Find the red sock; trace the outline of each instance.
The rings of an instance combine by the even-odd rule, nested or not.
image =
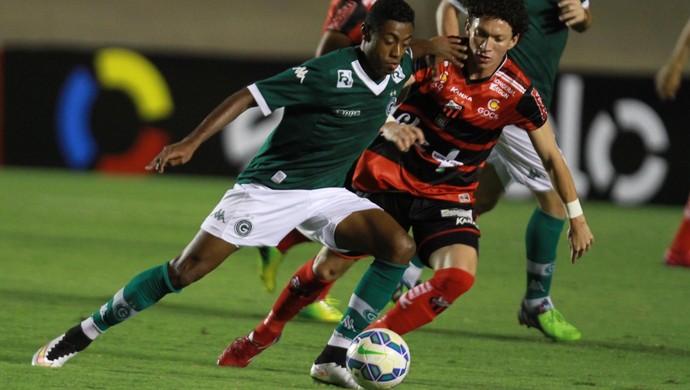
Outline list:
[[[330,283],[325,287],[319,295],[317,299],[318,300],[325,300],[327,295],[328,295],[333,285],[333,283]]]
[[[383,317],[371,324],[368,328],[382,327],[390,329],[401,335],[418,328],[430,322],[453,303],[458,297],[470,289],[474,282],[475,277],[461,269],[453,268],[447,268],[436,271],[430,280],[415,287],[402,295],[394,307]]]
[[[292,230],[288,235],[284,237],[281,241],[276,247],[280,252],[284,254],[291,248],[299,243],[311,241],[297,230]]]
[[[273,342],[282,332],[287,322],[291,319],[303,308],[316,300],[324,289],[329,289],[334,281],[324,281],[317,278],[313,271],[313,267],[314,259],[311,259],[300,268],[293,276],[290,281],[283,289],[280,295],[269,314],[254,330],[253,341],[260,345],[265,345]]]
[[[685,260],[690,260],[690,196],[684,210],[684,214],[679,228],[669,249],[670,252],[674,252],[674,254],[681,257]]]

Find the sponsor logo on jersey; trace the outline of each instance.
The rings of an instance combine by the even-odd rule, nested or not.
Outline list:
[[[392,76],[393,81],[397,84],[404,80],[405,79],[405,75],[401,67],[399,66],[398,66],[393,73]]]
[[[450,92],[462,98],[463,99],[471,102],[473,99],[471,98],[473,97],[466,94],[457,88],[457,87],[454,86],[450,88]]]
[[[353,85],[354,81],[351,70],[338,70],[338,73],[337,88],[351,88]]]
[[[498,93],[505,98],[507,98],[510,96],[515,96],[516,90],[512,87],[497,77],[492,80],[492,84],[490,85],[490,89]]]
[[[361,111],[359,110],[336,109],[335,109],[333,112],[334,112],[334,114],[340,117],[357,117],[361,115]]]
[[[488,109],[481,107],[477,110],[478,114],[482,116],[491,120],[498,120],[500,116],[496,113]]]
[[[456,226],[460,226],[469,225],[476,227],[476,224],[473,218],[471,217],[457,217],[456,220]]]
[[[489,110],[494,111],[498,110],[500,108],[500,104],[498,99],[492,99],[488,101],[487,108],[488,106]]]
[[[444,156],[444,155],[436,151],[432,151],[432,158],[433,158],[440,163],[436,170],[437,173],[441,173],[445,171],[446,168],[454,167],[458,167],[464,165],[462,162],[454,160],[459,155],[459,150],[453,148],[448,154]]]
[[[308,72],[308,69],[305,67],[301,66],[299,67],[294,67],[292,68],[295,72],[296,77],[300,79],[300,84],[302,84]]]

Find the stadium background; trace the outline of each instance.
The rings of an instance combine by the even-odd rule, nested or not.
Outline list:
[[[326,0],[190,1],[177,0],[140,2],[68,1],[0,1],[0,165],[61,168],[136,173],[165,144],[186,135],[222,98],[241,87],[303,61],[313,55],[328,4]],[[594,26],[586,34],[572,34],[562,63],[552,115],[558,125],[559,142],[575,174],[582,197],[631,205],[647,203],[683,204],[690,188],[690,161],[685,154],[690,142],[690,86],[687,77],[675,104],[661,104],[654,94],[652,75],[670,53],[677,37],[690,14],[690,1],[597,0],[593,2]],[[248,114],[230,130],[209,141],[188,166],[175,170],[180,173],[233,176],[247,162],[274,121]],[[436,0],[409,0],[417,12],[417,37],[433,36]]]

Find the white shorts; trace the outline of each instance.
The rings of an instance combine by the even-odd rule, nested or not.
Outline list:
[[[336,247],[334,236],[337,225],[353,212],[380,208],[369,200],[362,198],[343,188],[329,188],[310,190],[275,190],[258,184],[235,184],[234,188],[227,191],[222,199],[202,224],[200,228],[210,234],[239,247],[275,246],[292,230],[296,228],[307,237],[337,251],[343,251]]]
[[[535,192],[544,192],[552,190],[553,188],[549,175],[544,168],[541,160],[534,148],[528,135],[527,131],[511,125],[504,128],[499,140],[486,161],[495,168],[505,190],[509,187],[511,183],[516,182],[525,186]]]

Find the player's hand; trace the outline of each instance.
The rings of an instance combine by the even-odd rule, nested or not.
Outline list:
[[[577,25],[582,24],[586,22],[588,17],[587,13],[580,0],[562,0],[558,2],[560,10],[559,20],[567,26],[572,27],[573,25]]]
[[[659,70],[655,76],[655,85],[657,93],[661,100],[666,101],[674,101],[681,84],[681,72],[682,66],[680,69],[675,67],[672,63],[667,63]]]
[[[568,231],[568,238],[571,255],[571,262],[573,263],[587,252],[594,242],[594,237],[583,215],[582,215],[570,220],[570,227]]]
[[[415,126],[406,124],[400,124],[393,121],[385,123],[381,129],[381,133],[386,140],[393,142],[400,151],[407,152],[411,147],[417,143],[423,145],[427,143],[425,139],[423,131],[419,128]]]
[[[198,147],[189,141],[184,140],[173,144],[165,146],[162,151],[144,168],[149,171],[154,171],[158,173],[163,173],[166,166],[173,167],[187,163],[191,159],[196,149]]]
[[[462,68],[467,57],[467,40],[457,36],[451,36],[447,37],[441,36],[438,36],[428,39],[432,46],[431,55],[433,56],[434,64],[432,71],[435,72],[438,67],[438,64],[447,60],[457,67]],[[437,78],[435,74],[433,78]]]

